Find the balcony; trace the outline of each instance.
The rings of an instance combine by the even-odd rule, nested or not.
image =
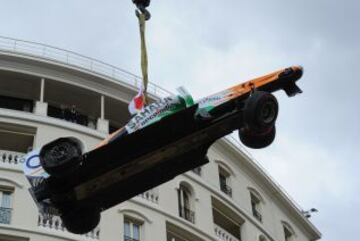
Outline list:
[[[0,96],[0,108],[11,109],[20,111],[31,112],[33,111],[33,103],[35,103],[31,100],[20,98],[11,97],[5,96]]]
[[[70,108],[60,108],[53,106],[49,105],[48,107],[48,111],[47,116],[51,117],[74,123],[91,128],[92,129],[96,129],[96,124],[97,122],[96,118],[88,116],[77,111],[73,113],[72,112]]]
[[[215,224],[214,225],[214,230],[215,234],[219,241],[240,241],[240,240],[228,232],[226,230]]]
[[[158,204],[159,198],[158,190],[156,189],[153,189],[149,190],[145,192],[138,195],[138,196],[143,198],[144,199],[153,203]]]
[[[39,213],[38,220],[38,227],[44,228],[48,230],[49,231],[54,231],[67,232],[66,228],[64,226],[60,217],[59,216],[49,215]],[[99,240],[100,234],[100,227],[98,226],[93,230],[81,236],[87,241],[88,240]]]
[[[181,206],[180,205],[179,213],[180,217],[181,217],[191,222],[191,223],[195,223],[195,215],[194,211],[192,211],[189,209],[185,207]]]
[[[228,196],[232,197],[232,188],[229,186],[224,182],[220,182],[220,187],[221,191],[228,195]]]
[[[31,57],[34,64],[38,69],[37,61],[46,62],[51,66],[51,70],[56,70],[52,79],[51,75],[52,71],[47,71],[43,74],[39,73],[37,75],[21,73],[21,68],[17,71],[12,71],[0,70],[0,108],[9,109],[28,112],[43,116],[50,116],[68,121],[67,117],[63,118],[56,113],[62,106],[70,107],[75,105],[79,114],[79,120],[73,122],[106,133],[109,128],[114,131],[126,124],[130,117],[127,108],[127,101],[131,96],[136,94],[136,90],[142,82],[141,78],[124,70],[94,59],[69,51],[38,43],[3,37],[0,37],[0,52],[5,56],[8,54],[15,58],[20,58],[13,61],[23,63],[25,57]],[[160,96],[163,97],[171,95],[172,93],[150,82],[148,88],[149,97],[153,100]],[[59,73],[63,71],[69,75],[62,80],[59,80]],[[86,81],[82,82],[79,77],[86,79],[90,82],[94,82],[94,86],[89,85]],[[47,78],[41,78],[41,76],[46,74]],[[114,80],[119,81],[117,86]],[[7,100],[3,101],[2,96]],[[25,61],[31,65],[30,61]],[[74,74],[74,79],[70,76]],[[70,68],[63,68],[66,66]]]
[[[197,236],[197,232],[193,232],[195,231],[192,229],[188,229],[188,230],[174,224],[168,221],[166,221],[166,241],[201,241],[208,240],[210,239],[205,239],[202,237]]]
[[[4,150],[0,150],[0,163],[3,163],[15,165],[22,164],[24,161],[23,157],[26,155],[24,153],[9,151]]]
[[[0,207],[0,224],[10,224],[11,220],[12,210],[13,209],[9,208]]]
[[[212,209],[214,229],[216,235],[219,241],[241,241],[241,226],[245,221],[236,211],[232,209],[220,200],[212,196]]]
[[[141,78],[124,70],[97,60],[69,51],[39,43],[4,37],[0,37],[0,51],[3,52],[13,53],[26,56],[36,57],[43,60],[56,61],[56,64],[61,63],[69,66],[73,66],[101,75],[115,79],[130,86],[137,87],[142,82]],[[171,95],[171,93],[163,88],[152,83],[149,83],[148,90],[149,93],[154,95],[163,97]]]
[[[51,79],[40,79],[39,77],[0,70],[0,78],[5,80],[0,82],[0,109],[5,109],[24,112],[31,114],[32,113],[38,116],[45,116],[58,119],[76,124],[107,133],[109,128],[113,131],[125,125],[130,117],[127,108],[127,103],[88,89],[66,83],[59,82]]]

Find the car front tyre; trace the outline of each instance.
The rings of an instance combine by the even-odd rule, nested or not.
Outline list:
[[[79,166],[81,161],[82,149],[79,143],[72,138],[60,138],[46,145],[41,149],[40,154],[40,162],[45,171],[50,175],[59,177],[70,172],[75,169]]]
[[[278,103],[275,96],[270,93],[263,91],[254,91],[246,101],[243,114],[244,116],[244,121],[245,127],[253,132],[259,133],[268,130],[274,126],[278,115]]]
[[[276,129],[274,125],[272,128],[271,128],[267,131],[263,133],[257,133],[246,130],[239,130],[239,137],[242,143],[246,146],[250,148],[257,149],[264,148],[270,145],[274,141],[276,134]]]

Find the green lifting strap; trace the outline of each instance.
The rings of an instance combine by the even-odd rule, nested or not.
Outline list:
[[[149,103],[148,102],[147,94],[148,78],[148,61],[146,45],[145,38],[145,28],[146,18],[145,14],[141,12],[136,12],[138,13],[137,16],[139,20],[140,33],[141,41],[141,65],[143,81],[144,94],[145,100],[145,104]]]

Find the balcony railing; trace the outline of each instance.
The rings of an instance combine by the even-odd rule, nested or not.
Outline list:
[[[152,189],[150,190],[149,190],[145,192],[138,195],[139,196],[147,200],[148,201],[158,204],[159,199],[159,195],[157,191],[157,190]]]
[[[137,239],[135,239],[131,237],[124,235],[124,241],[140,241]]]
[[[44,59],[58,62],[77,67],[102,75],[119,80],[120,81],[136,88],[142,83],[142,79],[138,76],[119,68],[91,58],[73,52],[58,48],[43,44],[15,39],[6,37],[0,37],[0,51],[25,55],[32,57],[35,56]],[[148,92],[156,96],[163,97],[171,95],[172,93],[152,83],[149,83],[148,88]]]
[[[195,223],[195,215],[194,211],[191,210],[185,207],[181,206],[180,207],[179,213],[180,217],[181,217],[191,222],[191,223]]]
[[[242,241],[231,234],[221,227],[215,224],[214,223],[214,228],[215,234],[217,237],[219,241]]]
[[[64,226],[60,217],[59,216],[51,215],[47,215],[40,213],[39,212],[38,221],[38,226],[44,228],[48,229],[50,231],[58,231],[67,232],[66,228]],[[94,229],[88,233],[81,235],[87,240],[99,240],[100,232],[100,228],[99,226]]]
[[[259,211],[257,211],[254,207],[252,210],[253,216],[261,222],[262,220],[262,216]]]
[[[48,108],[48,116],[51,117],[64,120],[65,121],[70,122],[89,127],[89,128],[96,129],[96,118],[93,118],[83,114],[77,112],[75,113],[71,113],[71,110],[68,108],[63,109],[53,106],[49,105]]]
[[[19,111],[32,112],[33,110],[34,104],[34,100],[17,98],[16,97],[4,96],[0,96],[0,108],[17,110]]]
[[[9,208],[0,207],[0,223],[3,224],[10,224],[11,220],[12,210],[13,209]]]
[[[15,165],[20,164],[24,162],[24,158],[22,158],[26,155],[24,153],[8,151],[4,150],[0,150],[0,163],[14,164]]]
[[[232,188],[225,183],[224,182],[220,182],[220,187],[221,191],[230,196],[231,198],[232,196]]]

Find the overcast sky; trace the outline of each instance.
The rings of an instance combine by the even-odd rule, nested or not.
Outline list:
[[[323,234],[323,241],[355,240],[360,226],[359,218],[360,212],[359,174],[360,127],[359,94],[360,80],[357,73],[360,63],[360,2],[356,0],[339,1],[331,0],[305,0],[291,1],[281,0],[265,1],[255,0],[251,1],[235,0],[220,1],[198,0],[153,0],[150,9],[153,16],[147,25],[150,77],[151,81],[171,91],[182,84],[197,98],[201,97],[246,80],[278,69],[296,64],[304,65],[305,73],[299,84],[305,93],[289,100],[282,91],[276,94],[280,103],[280,114],[277,125],[277,139],[272,146],[263,150],[249,150],[305,210],[314,207],[320,210],[311,219]],[[130,0],[1,0],[0,35],[49,44],[99,59],[140,75],[139,58],[139,41],[137,21],[134,15],[134,7]]]

